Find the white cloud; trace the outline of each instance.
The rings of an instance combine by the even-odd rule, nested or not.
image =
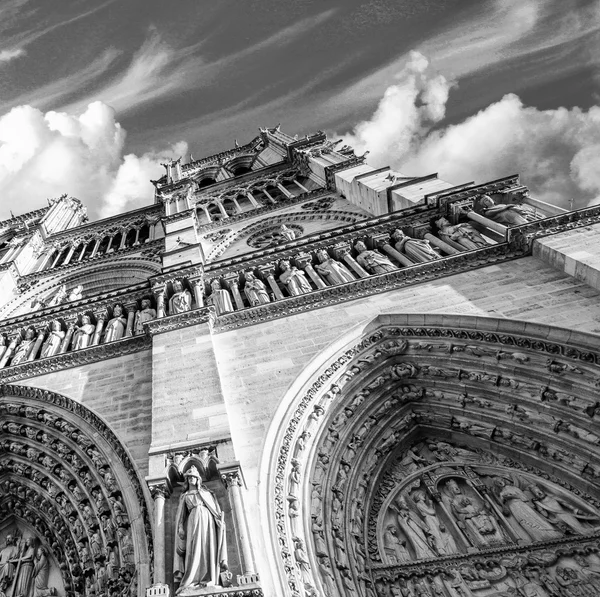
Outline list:
[[[425,58],[414,52],[410,61],[400,76],[400,82],[388,88],[372,118],[357,125],[344,139],[360,153],[370,149],[370,162],[377,166],[390,165],[408,175],[423,175],[437,171],[440,177],[456,184],[472,180],[481,182],[520,172],[522,181],[531,188],[533,196],[567,208],[572,198],[576,207],[582,207],[600,197],[600,106],[594,106],[587,111],[578,108],[545,110],[525,106],[517,95],[509,94],[459,124],[441,126],[450,85],[443,77],[430,73]]]
[[[25,50],[21,48],[13,48],[15,49],[4,50],[0,50],[0,63],[4,62],[8,62],[12,60],[22,56],[26,54]]]
[[[184,142],[164,151],[147,153],[140,157],[131,154],[123,157],[126,132],[115,119],[114,110],[101,102],[94,102],[79,116],[55,112],[44,113],[30,106],[18,106],[0,118],[0,186],[2,190],[2,203],[0,207],[0,217],[5,217],[10,209],[20,213],[41,207],[47,197],[55,197],[65,193],[78,197],[86,204],[91,217],[105,216],[149,204],[153,198],[153,188],[149,179],[158,177],[165,171],[159,164],[167,157],[180,156],[188,150]]]

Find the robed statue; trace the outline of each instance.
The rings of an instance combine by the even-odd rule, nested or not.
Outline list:
[[[187,589],[219,585],[220,572],[227,569],[226,541],[224,516],[213,493],[202,485],[201,477],[196,467],[192,465],[185,473],[186,485],[181,496],[176,517],[176,527],[177,531],[173,569],[175,581],[179,581],[178,594]]]

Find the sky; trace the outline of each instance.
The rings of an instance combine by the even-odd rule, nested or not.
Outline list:
[[[518,173],[537,198],[563,206],[583,207],[600,202],[600,0],[218,0],[178,0],[174,2],[147,0],[0,0],[0,218],[43,206],[48,198],[66,193],[82,199],[92,220],[153,203],[153,188],[149,181],[165,172],[159,163],[169,157],[200,158],[251,140],[261,127],[279,124],[292,135],[322,130],[353,145],[358,153],[370,151],[369,162],[375,166],[389,165],[406,175],[420,176],[434,172],[451,183],[480,182]]]

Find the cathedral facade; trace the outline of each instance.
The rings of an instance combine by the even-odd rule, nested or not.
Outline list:
[[[275,128],[263,129],[249,144],[184,164],[180,159],[167,162],[152,205],[91,223],[79,200],[66,196],[0,223],[0,594],[7,597],[221,595],[240,597],[492,597],[594,597],[600,588],[600,206],[571,211],[535,199],[515,174],[483,184],[443,181],[435,174],[416,178],[368,162],[321,132],[298,139]]]

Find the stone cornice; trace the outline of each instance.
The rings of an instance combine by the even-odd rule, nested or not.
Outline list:
[[[168,332],[193,325],[207,323],[214,319],[214,307],[204,307],[186,312],[161,318],[158,318],[145,323],[144,326],[149,336],[153,336],[157,334]]]
[[[31,211],[17,216],[14,216],[8,219],[0,221],[0,229],[7,227],[13,227],[33,218],[37,218],[41,217],[47,213],[50,208],[50,206]]]
[[[87,258],[81,261],[72,262],[66,265],[33,273],[20,278],[18,285],[20,290],[30,287],[46,277],[54,277],[65,272],[71,273],[81,269],[86,269],[93,265],[102,265],[117,261],[124,257],[132,257],[145,261],[151,261],[160,262],[159,256],[164,245],[164,237],[135,247],[126,248],[106,254],[98,255],[93,258]],[[138,258],[134,254],[139,254]]]
[[[459,273],[518,258],[528,254],[525,250],[512,247],[506,242],[485,248],[462,253],[431,262],[419,264],[392,272],[358,279],[353,282],[329,287],[309,293],[287,298],[263,305],[233,312],[217,317],[214,326],[215,332],[221,332],[287,316],[292,314],[325,307],[359,298],[438,279]]]
[[[470,186],[466,188],[462,187],[452,189],[448,189],[443,191],[428,195],[426,199],[428,203],[434,203],[438,206],[442,206],[446,204],[470,199],[477,195],[488,193],[512,187],[519,184],[519,175],[515,174],[478,185]]]
[[[335,173],[354,167],[364,164],[366,159],[365,155],[361,156],[354,156],[342,162],[328,166],[325,169],[326,184],[328,189],[332,190],[336,190],[335,179]]]
[[[0,383],[12,383],[19,380],[40,376],[60,370],[71,368],[124,355],[143,351],[151,348],[151,338],[147,336],[135,336],[111,343],[99,345],[22,364],[0,370]]]

